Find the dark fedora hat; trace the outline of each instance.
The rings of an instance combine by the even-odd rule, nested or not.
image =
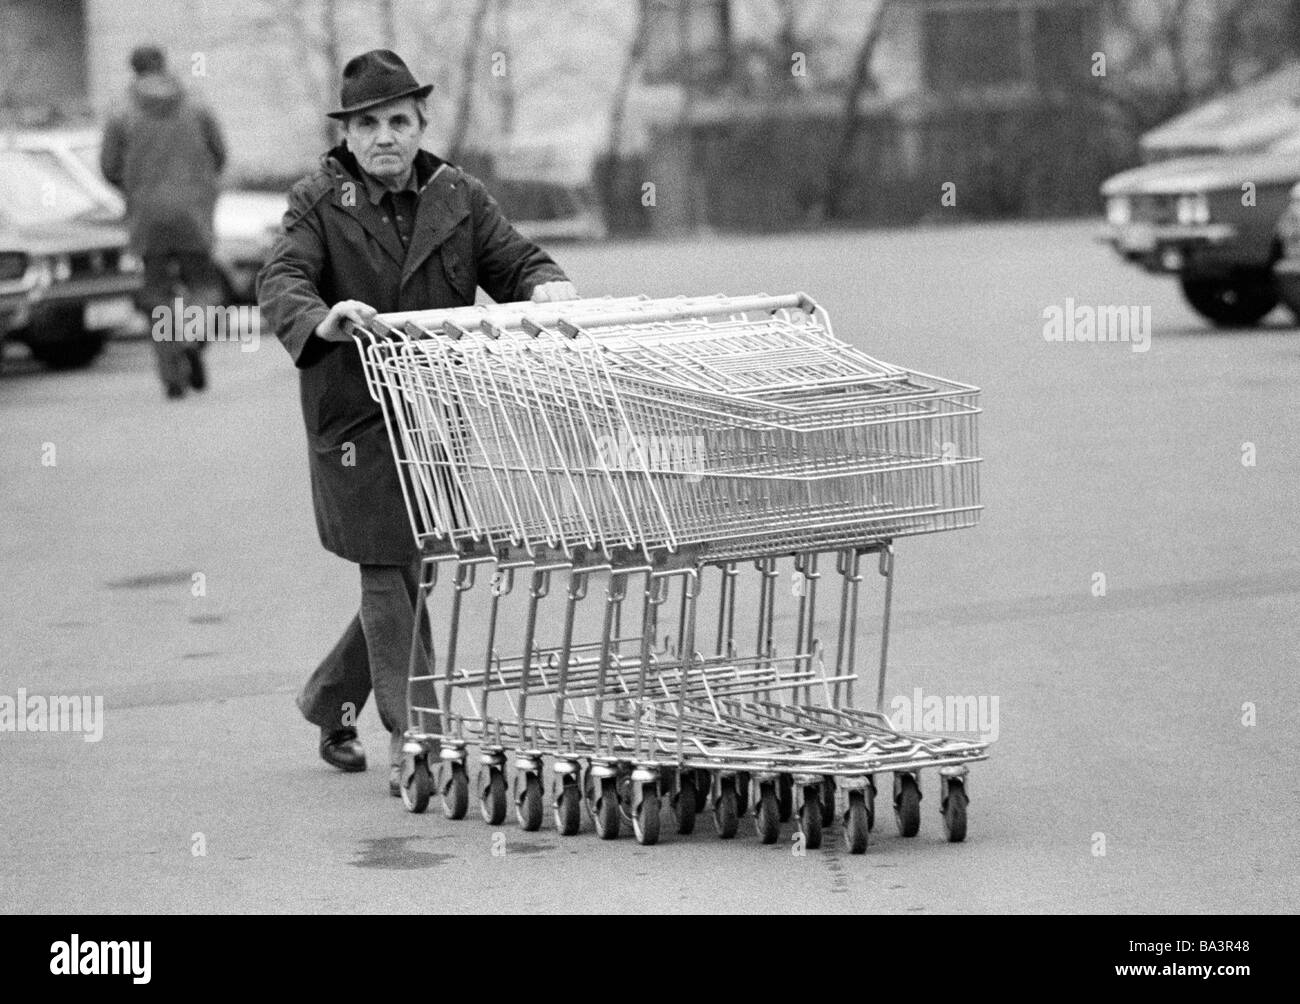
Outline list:
[[[344,119],[356,112],[396,99],[405,97],[424,98],[432,91],[433,85],[419,85],[402,59],[394,52],[384,49],[375,49],[352,58],[344,67],[340,95],[340,109],[327,113],[331,118]]]

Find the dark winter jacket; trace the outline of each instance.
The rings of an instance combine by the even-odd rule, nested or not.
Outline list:
[[[351,561],[366,564],[403,564],[415,558],[414,538],[380,406],[369,395],[357,347],[349,342],[326,342],[313,333],[333,303],[353,298],[384,312],[472,305],[478,286],[499,302],[528,299],[535,285],[567,277],[543,250],[514,231],[480,180],[424,151],[416,155],[415,170],[421,193],[412,238],[406,249],[384,209],[369,199],[361,170],[344,144],[327,153],[318,170],[292,187],[282,235],[257,281],[261,322],[281,340],[299,369],[301,405],[306,428],[314,507],[320,539],[327,549]]]

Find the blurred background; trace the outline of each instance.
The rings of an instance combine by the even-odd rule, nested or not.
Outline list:
[[[140,283],[139,264],[126,248],[121,195],[103,181],[98,164],[103,122],[125,103],[131,49],[146,42],[161,46],[185,87],[213,110],[227,137],[230,158],[214,220],[224,303],[251,304],[256,276],[277,236],[287,191],[338,139],[332,119],[341,67],[351,55],[379,46],[397,49],[420,80],[434,83],[425,146],[483,178],[520,231],[543,244],[608,240],[693,240],[705,235],[806,232],[1021,221],[1059,222],[1106,215],[1102,237],[1122,261],[1179,286],[1186,306],[1214,327],[1254,327],[1281,305],[1300,314],[1300,4],[1290,0],[595,0],[549,3],[497,0],[187,0],[173,3],[72,0],[0,0],[0,364],[24,347],[38,363],[67,370],[91,364],[112,334],[143,334],[143,320],[126,298]]]
[[[415,879],[435,874],[445,909],[737,910],[1286,911],[1300,901],[1291,777],[1278,767],[1299,759],[1295,657],[1300,645],[1300,535],[1295,534],[1300,368],[1300,3],[1265,0],[0,0],[0,569],[0,693],[105,694],[111,722],[104,743],[22,741],[7,745],[0,818],[0,909],[408,910]],[[211,346],[209,390],[172,402],[159,389],[118,194],[98,174],[101,126],[125,100],[131,49],[151,41],[222,123],[231,157],[216,215],[216,253],[229,303],[243,304],[282,219],[286,191],[332,143],[340,69],[350,55],[392,46],[434,90],[426,146],[483,177],[517,226],[553,252],[584,296],[807,292],[830,313],[840,338],[878,358],[981,386],[982,517],[979,529],[906,541],[890,636],[890,687],[1000,698],[1002,737],[976,782],[972,840],[940,867],[937,819],[914,842],[884,834],[864,869],[823,850],[808,870],[703,836],[670,847],[673,881],[650,880],[620,842],[584,841],[581,873],[553,831],[493,858],[482,826],[447,832],[398,810],[373,778],[341,798],[340,775],[321,770],[291,697],[356,607],[355,572],[318,547],[295,369],[274,339]],[[1068,343],[1050,338],[1044,318],[1146,316],[1143,351],[1114,337]],[[366,711],[366,742],[377,751],[387,739]],[[200,862],[189,851],[198,830],[215,850]]]
[[[1300,5],[1288,0],[645,0],[528,3],[521,0],[181,0],[170,4],[109,0],[3,0],[0,4],[0,117],[10,129],[98,122],[123,98],[131,47],[150,40],[167,50],[174,70],[214,108],[232,143],[229,187],[283,192],[333,140],[325,113],[337,97],[338,70],[350,55],[376,45],[397,49],[420,79],[435,83],[428,146],[495,184],[509,213],[524,219],[570,217],[575,234],[679,234],[700,229],[775,230],[831,224],[897,224],[929,219],[942,211],[935,193],[942,181],[961,178],[962,195],[951,217],[1028,218],[1096,213],[1100,181],[1139,159],[1142,133],[1180,112],[1277,70],[1300,56]],[[645,205],[644,182],[656,183],[655,205]]]

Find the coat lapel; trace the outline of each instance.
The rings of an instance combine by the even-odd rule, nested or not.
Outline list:
[[[468,206],[458,198],[454,182],[457,173],[444,164],[440,164],[422,190],[414,231],[401,279],[403,286],[418,271],[428,257],[442,244],[469,212]]]
[[[364,184],[336,165],[334,172],[334,193],[331,201],[335,207],[358,222],[362,227],[382,248],[399,268],[405,260],[405,249],[392,224],[383,222],[379,209],[370,203]]]
[[[405,257],[405,250],[393,224],[383,220],[379,208],[371,204],[365,193],[364,185],[358,184],[359,194],[356,206],[347,209],[358,221],[362,226],[381,246],[400,268]]]

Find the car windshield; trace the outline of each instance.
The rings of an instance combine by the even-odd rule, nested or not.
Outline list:
[[[46,151],[0,150],[0,223],[23,227],[38,226],[52,222],[101,220],[111,217],[111,211],[85,190],[59,162],[54,154]]]

